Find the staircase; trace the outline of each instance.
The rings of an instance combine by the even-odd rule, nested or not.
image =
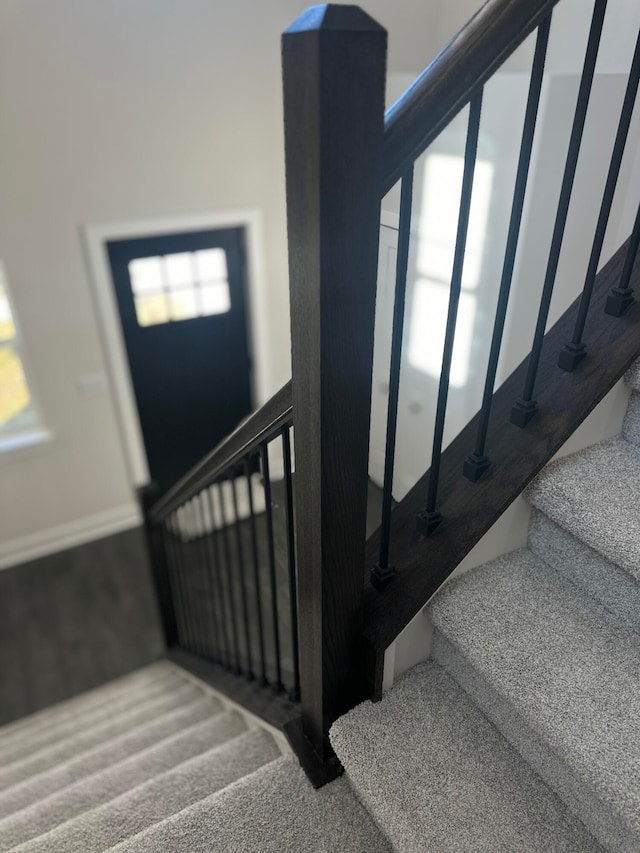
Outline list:
[[[167,661],[141,671],[0,729],[0,851],[92,853],[109,850],[176,851],[388,850],[388,846],[344,779],[315,793],[294,756],[283,756],[273,737],[263,728],[249,728],[239,713],[225,708],[206,686]],[[354,847],[342,846],[344,837],[354,839]]]
[[[627,853],[640,849],[640,618],[638,497],[640,493],[640,362],[626,376],[632,392],[622,435],[550,464],[527,490],[533,508],[528,547],[504,556],[446,585],[428,607],[434,627],[432,658],[406,674],[378,705],[366,701],[334,724],[330,739],[347,775],[315,791],[293,756],[283,754],[268,730],[250,727],[203,683],[165,661],[0,730],[0,851],[51,853],[245,851],[387,851],[447,853],[456,851],[607,851]]]
[[[632,293],[640,287],[640,210],[628,238],[607,261],[601,257],[640,80],[640,35],[636,42],[582,290],[555,324],[550,312],[607,3],[595,0],[562,178],[531,347],[504,382],[497,381],[554,8],[560,0],[489,0],[385,115],[384,111],[386,31],[361,10],[347,5],[312,6],[283,35],[283,59],[293,378],[158,499],[149,488],[140,495],[167,650],[167,660],[0,730],[0,852],[45,853],[263,851],[420,852],[571,851],[635,853],[640,849],[640,546],[640,361],[626,373],[632,393],[622,435],[558,461],[550,460],[640,355],[640,308]],[[415,164],[444,128],[468,106],[468,121],[432,440],[416,462],[418,475],[431,446],[431,466],[399,502],[393,495]],[[535,32],[535,47],[497,303],[478,307],[495,315],[480,410],[447,447],[444,434],[486,82],[513,52]],[[399,182],[400,206],[390,345],[383,488],[373,508],[368,471],[380,198]],[[448,582],[455,569],[524,489],[532,506],[528,546]],[[428,601],[433,633],[431,659],[411,670],[382,698],[386,652]],[[296,756],[284,752],[274,730],[283,731]]]
[[[397,851],[611,851],[629,853],[640,849],[640,533],[640,363],[626,375],[632,392],[622,435],[548,465],[525,493],[533,506],[528,547],[498,559],[447,584],[428,606],[434,629],[431,660],[413,669],[376,705],[366,702],[335,723],[330,738],[356,791]]]

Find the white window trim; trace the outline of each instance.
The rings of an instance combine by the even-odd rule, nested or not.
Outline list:
[[[9,453],[13,454],[19,452],[28,450],[37,446],[51,442],[54,436],[49,430],[37,427],[0,438],[0,454]]]
[[[271,372],[271,361],[266,332],[259,319],[268,316],[267,293],[265,276],[263,231],[261,213],[254,209],[233,210],[86,225],[80,229],[95,300],[101,336],[132,485],[138,487],[147,484],[150,478],[119,314],[112,283],[111,272],[106,246],[109,241],[221,228],[244,227],[246,238],[248,291],[247,298],[248,337],[253,366],[252,375],[252,396],[254,405],[259,405],[267,399]]]
[[[4,286],[4,291],[8,302],[15,333],[11,339],[0,339],[0,343],[14,342],[21,363],[30,397],[30,402],[35,414],[35,422],[26,427],[9,432],[0,434],[0,459],[5,458],[5,454],[12,454],[40,444],[47,443],[53,439],[53,434],[45,427],[39,397],[29,359],[25,349],[24,338],[22,334],[20,320],[17,314],[4,261],[0,260],[0,280]]]

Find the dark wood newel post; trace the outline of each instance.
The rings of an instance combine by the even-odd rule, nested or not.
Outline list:
[[[304,738],[322,764],[332,759],[327,730],[336,718],[365,697],[362,626],[369,436],[376,280],[381,198],[386,50],[386,31],[356,6],[326,5],[309,8],[282,35],[292,351],[293,401],[296,459],[296,533],[298,557],[302,723]]]

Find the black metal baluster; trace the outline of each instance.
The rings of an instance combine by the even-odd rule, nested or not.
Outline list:
[[[607,0],[596,0],[590,30],[563,178],[540,306],[522,397],[515,402],[511,412],[511,423],[521,427],[526,426],[534,415],[537,407],[533,394],[560,255],[571,196],[589,101],[606,8]]]
[[[232,564],[229,538],[229,533],[226,515],[224,495],[222,487],[222,482],[217,483],[221,516],[223,549],[225,556],[227,579],[227,590],[229,606],[229,611],[231,619],[231,630],[233,642],[235,662],[235,667],[234,672],[239,675],[242,671],[239,647],[238,627],[237,626]]]
[[[208,537],[210,547],[212,583],[215,583],[216,591],[215,599],[217,604],[217,616],[219,623],[221,643],[221,649],[220,662],[228,668],[231,664],[231,654],[224,607],[224,586],[222,582],[221,573],[222,568],[221,547],[216,528],[216,521],[211,490],[211,486],[204,489],[205,500],[212,527]]]
[[[583,340],[584,331],[609,218],[632,117],[640,79],[640,32],[636,44],[630,73],[626,89],[608,173],[600,209],[592,248],[572,340],[561,349],[558,361],[559,366],[566,371],[573,371],[586,354],[586,346]]]
[[[179,508],[172,516],[172,522],[174,530],[173,543],[174,553],[184,606],[185,617],[188,628],[189,644],[189,650],[197,654],[199,649],[197,633],[193,610],[185,561],[184,544],[181,516],[183,508]]]
[[[412,165],[402,177],[394,301],[389,379],[389,396],[388,400],[385,457],[379,555],[378,563],[372,568],[370,576],[371,582],[376,589],[383,590],[395,576],[395,570],[389,563],[391,516],[393,499],[392,494],[397,427],[398,403],[402,350],[408,258],[409,251],[414,170]]]
[[[168,570],[169,583],[175,611],[179,645],[186,648],[189,643],[185,626],[185,614],[181,591],[176,572],[170,539],[172,535],[167,526],[168,523],[166,519],[161,524],[161,530],[163,547]]]
[[[291,633],[294,676],[294,687],[289,692],[289,698],[293,701],[300,701],[299,647],[298,628],[297,593],[296,560],[295,554],[294,519],[291,445],[290,440],[290,427],[287,425],[281,430],[284,461],[285,489],[289,578]]]
[[[172,571],[176,592],[177,608],[180,614],[181,632],[181,643],[185,649],[190,649],[192,645],[192,640],[189,622],[188,607],[185,600],[179,560],[177,555],[175,525],[172,516],[168,516],[164,522],[164,528],[166,532],[165,541],[169,561]]]
[[[249,680],[253,679],[250,631],[250,625],[248,607],[246,583],[244,559],[244,551],[242,543],[242,532],[238,508],[236,480],[235,474],[232,474],[230,479],[232,488],[233,507],[235,518],[235,523],[237,550],[239,563],[238,572],[240,583],[241,606],[245,631],[245,638],[247,657],[247,666],[246,675]]]
[[[526,109],[510,219],[496,313],[479,422],[474,452],[466,458],[463,469],[464,475],[473,482],[477,481],[488,468],[491,462],[485,454],[486,441],[496,376],[510,293],[520,230],[542,85],[551,21],[551,15],[539,26],[533,62]]]
[[[204,657],[208,656],[208,649],[206,623],[202,609],[201,592],[199,588],[198,543],[194,499],[190,499],[184,506],[187,529],[187,538],[184,545],[188,572],[188,587],[193,605],[194,623],[196,630],[199,654]]]
[[[639,207],[634,224],[627,251],[619,283],[611,291],[607,298],[605,312],[610,315],[619,317],[625,313],[634,301],[633,290],[630,286],[631,276],[640,246],[640,207]]]
[[[214,596],[210,573],[210,554],[207,541],[206,521],[202,504],[202,491],[194,499],[196,522],[198,531],[197,535],[202,562],[202,572],[205,590],[205,604],[204,611],[208,637],[211,639],[210,655],[214,660],[219,661],[220,653],[220,647],[219,626],[214,613]]]
[[[474,175],[476,159],[483,93],[482,90],[471,99],[465,150],[462,188],[454,257],[441,373],[439,385],[431,465],[427,499],[425,509],[418,515],[417,524],[418,531],[423,535],[428,537],[442,521],[442,516],[436,509],[437,494],[448,393],[458,307],[460,296]]]
[[[258,635],[260,662],[260,683],[262,687],[267,685],[265,654],[263,617],[261,595],[260,570],[258,552],[256,523],[253,500],[250,461],[250,457],[246,456],[244,466],[248,490],[251,536],[251,542],[254,573],[256,611]]]
[[[261,466],[265,496],[265,508],[267,527],[271,609],[273,627],[276,674],[274,689],[278,692],[283,691],[280,638],[277,593],[277,584],[275,560],[275,546],[273,522],[273,514],[267,442],[260,445]]]

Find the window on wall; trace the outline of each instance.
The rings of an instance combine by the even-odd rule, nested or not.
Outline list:
[[[33,433],[40,425],[38,414],[25,370],[23,350],[14,313],[12,309],[4,267],[0,261],[0,447],[15,438]]]
[[[210,249],[134,259],[128,265],[138,324],[143,327],[228,312],[231,308],[226,256],[223,248]]]

